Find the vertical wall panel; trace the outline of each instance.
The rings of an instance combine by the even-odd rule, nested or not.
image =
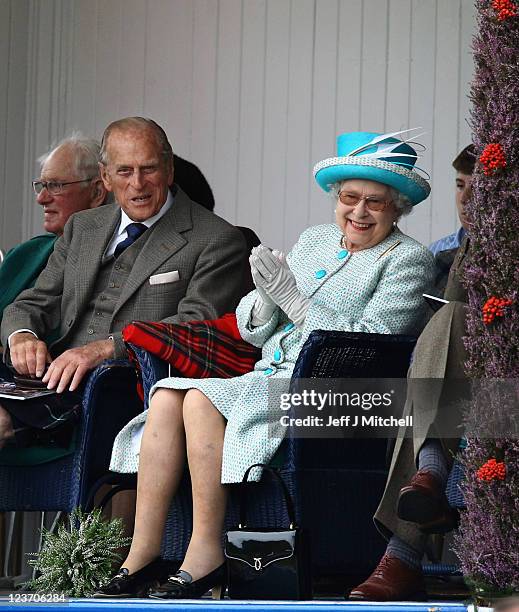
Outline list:
[[[71,91],[70,118],[69,129],[81,128],[85,135],[93,137],[100,137],[100,133],[96,131],[96,107],[95,103],[97,83],[96,74],[96,68],[98,53],[97,43],[98,33],[97,25],[98,21],[97,2],[75,2],[73,27],[74,43],[71,50],[73,58],[73,65]]]
[[[286,195],[285,184],[286,177],[288,82],[289,57],[286,36],[289,30],[290,12],[290,0],[268,0],[267,4],[265,74],[265,101],[264,112],[265,118],[263,140],[263,156],[261,169],[262,181],[262,197],[260,209],[260,236],[270,236],[270,244],[274,247],[281,249],[283,245],[284,231],[284,221],[283,208]]]
[[[385,97],[385,112],[384,131],[398,131],[409,128],[409,77],[411,61],[410,54],[411,8],[411,0],[389,0],[387,58],[387,75]]]
[[[122,19],[124,0],[111,0],[107,3],[103,0],[97,0],[96,4],[97,16],[97,40],[95,104],[95,134],[101,134],[107,124],[121,116],[120,112],[121,102],[120,86],[121,68],[121,52],[123,21]],[[141,79],[136,76],[136,82]],[[91,8],[94,9],[93,2]]]
[[[29,82],[23,85],[23,90],[27,92],[26,119],[26,142],[30,143],[25,152],[25,181],[28,186],[31,178],[39,171],[39,165],[35,160],[67,133],[67,117],[73,115],[66,110],[72,99],[71,92],[71,76],[73,72],[71,46],[74,40],[71,32],[74,22],[73,5],[66,0],[47,0],[42,2],[31,1],[29,17],[29,35],[30,41],[28,57]],[[28,190],[28,196],[24,203],[24,230],[29,236],[42,233],[43,212],[41,207],[35,205],[34,195]],[[49,37],[49,31],[56,34]]]
[[[18,35],[18,26],[28,19],[29,13],[28,3],[11,0],[11,13],[9,38],[10,42],[9,57],[9,75],[7,91],[7,121],[5,133],[7,146],[5,150],[5,174],[3,184],[6,209],[13,211],[18,216],[22,207],[24,193],[29,195],[32,199],[30,182],[23,174],[25,155],[23,138],[26,118],[24,113],[27,70],[27,37]],[[6,240],[12,247],[13,241],[20,239],[20,224],[12,227],[6,227]]]
[[[53,85],[51,111],[51,121],[55,138],[59,138],[67,129],[67,120],[71,98],[71,85],[70,80],[72,72],[72,59],[70,51],[73,47],[72,26],[74,22],[73,11],[74,4],[66,0],[61,0],[56,3],[55,20],[55,26],[61,30],[62,35],[56,38],[53,47],[52,65],[56,68],[53,71]]]
[[[216,56],[218,23],[218,2],[211,0],[195,0],[194,5],[193,57],[193,88],[191,126],[191,157],[200,165],[210,182],[212,182],[213,174],[215,127],[216,78],[217,72]]]
[[[314,162],[334,154],[336,133],[362,129],[387,130],[423,126],[427,151],[421,164],[433,173],[433,196],[400,225],[425,244],[456,228],[450,163],[458,149],[469,141],[467,88],[473,70],[470,44],[473,28],[473,0],[109,0],[0,0],[0,50],[7,59],[0,67],[0,81],[7,84],[0,92],[0,129],[5,145],[0,150],[0,174],[4,178],[0,238],[8,247],[21,236],[6,228],[12,220],[19,229],[21,213],[10,201],[23,201],[22,238],[41,232],[41,213],[30,192],[29,181],[36,169],[34,159],[74,127],[98,138],[109,121],[127,114],[146,114],[164,125],[176,152],[198,164],[212,185],[219,213],[232,222],[252,226],[266,243],[288,249],[306,225],[331,221],[333,206],[315,184],[311,171]]]
[[[11,205],[8,201],[6,191],[6,182],[7,170],[6,163],[8,152],[8,141],[7,137],[8,113],[9,74],[10,56],[10,48],[11,0],[0,0],[0,57],[4,58],[4,61],[0,62],[0,184],[2,187],[2,200],[3,204],[1,213],[2,231],[0,234],[0,248],[5,250],[8,245],[7,230],[7,226],[11,217],[19,221],[11,209]],[[21,231],[17,232],[20,236]]]
[[[254,2],[244,2],[242,16],[241,70],[239,87],[240,105],[238,170],[238,188],[237,192],[238,206],[236,220],[237,224],[251,227],[259,233],[260,223],[260,208],[262,204],[262,183],[260,172],[263,156],[264,120],[266,11],[266,0],[254,0]],[[269,236],[262,236],[262,239],[268,242]]]
[[[456,0],[438,0],[438,23],[443,25],[436,31],[436,62],[434,112],[434,143],[441,143],[441,147],[436,145],[432,152],[431,170],[434,199],[429,202],[431,214],[429,241],[434,237],[440,237],[453,231],[458,226],[457,215],[454,203],[454,175],[451,163],[457,149],[458,143],[457,129],[453,129],[453,122],[458,122],[458,100],[459,64],[457,60],[459,51],[458,41],[460,25],[460,3]],[[451,154],[444,154],[447,150]]]
[[[147,3],[146,24],[146,59],[144,79],[144,113],[161,124],[167,132],[174,151],[182,156],[190,156],[190,142],[193,69],[193,51],[192,47],[193,27],[193,8],[190,0],[154,0]]]
[[[59,136],[56,123],[57,115],[54,111],[56,100],[55,88],[57,87],[56,76],[59,66],[56,62],[54,52],[55,47],[59,42],[60,38],[46,36],[47,32],[56,30],[60,25],[56,22],[60,5],[59,2],[48,2],[44,3],[32,2],[30,15],[31,27],[30,31],[31,45],[31,51],[29,59],[31,72],[30,77],[34,90],[28,92],[27,125],[30,130],[29,136],[31,140],[32,148],[30,154],[25,156],[25,166],[29,173],[35,177],[39,167],[35,160],[48,149],[50,143],[56,140]],[[24,229],[31,235],[42,233],[42,213],[40,207],[34,206],[34,199],[33,194],[26,202]]]
[[[311,154],[313,163],[332,155],[335,147],[336,103],[335,85],[337,78],[337,71],[339,12],[337,0],[316,0],[315,33],[312,104],[311,134],[312,142]],[[310,198],[310,204],[308,214],[308,225],[312,225],[331,221],[333,206],[312,178],[308,179],[311,181]],[[308,173],[311,177],[311,168]]]
[[[241,40],[242,4],[241,0],[219,0],[219,11],[217,61],[217,78],[215,112],[214,162],[212,188],[214,193],[217,213],[233,223],[237,220],[237,205],[239,139],[240,99],[239,81],[241,73]],[[228,94],[234,91],[234,96]]]
[[[409,116],[409,127],[422,127],[427,134],[418,139],[428,147],[421,164],[430,170],[431,165],[434,128],[434,110],[435,88],[436,58],[436,31],[437,3],[429,0],[413,0],[412,4],[411,27],[411,58]],[[424,244],[428,244],[430,239],[431,199],[414,208],[416,209],[400,225],[402,229]]]
[[[279,195],[284,197],[283,206],[285,231],[283,248],[287,249],[291,247],[308,224],[307,213],[309,205],[310,189],[313,180],[310,175],[312,166],[310,129],[312,109],[312,81],[308,76],[309,68],[312,64],[314,44],[314,20],[315,0],[291,0],[289,35],[288,101],[286,167],[286,176],[285,193]]]
[[[336,83],[336,127],[335,131],[337,134],[356,130],[360,124],[361,108],[362,45],[362,11],[363,0],[343,0],[339,5],[338,30],[338,49]]]
[[[472,50],[472,38],[474,31],[474,9],[472,0],[462,0],[460,13],[459,52],[459,71],[460,77],[457,84],[459,105],[457,118],[458,128],[457,133],[458,137],[457,152],[471,142],[470,136],[471,130],[469,125],[470,107],[469,90],[470,92],[470,83],[474,69]]]
[[[360,102],[361,108],[360,126],[363,131],[384,131],[386,99],[387,58],[388,0],[379,0],[376,4],[363,1],[362,36],[362,51],[363,65]]]
[[[20,32],[20,26],[28,21],[29,5],[27,1],[3,0],[0,4],[0,56],[3,60],[0,64],[0,173],[2,200],[0,219],[0,249],[7,250],[22,239],[22,228],[23,194],[28,192],[28,186],[24,179],[24,159],[25,93],[27,70],[28,33],[26,29]]]
[[[38,119],[37,114],[37,107],[38,91],[37,87],[38,57],[38,12],[39,4],[30,1],[27,22],[28,41],[27,48],[27,61],[26,88],[24,104],[20,106],[20,111],[24,113],[25,117],[23,174],[21,178],[28,182],[37,175],[35,158],[39,149],[37,145],[37,131],[35,127]],[[22,240],[38,232],[33,230],[34,204],[34,197],[29,184],[24,185],[22,189],[23,196],[22,233]],[[49,94],[47,89],[44,94]]]
[[[119,93],[119,102],[115,119],[119,116],[139,116],[143,114],[144,104],[146,53],[146,44],[147,38],[143,35],[147,30],[146,26],[147,18],[147,3],[142,0],[124,0],[121,10],[119,77],[114,84]]]

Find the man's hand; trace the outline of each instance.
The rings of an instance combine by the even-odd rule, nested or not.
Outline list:
[[[27,332],[19,332],[12,336],[10,342],[10,355],[13,366],[19,374],[27,376],[40,377],[44,374],[46,364],[53,362],[45,343],[32,334]]]
[[[67,350],[54,360],[51,364],[42,380],[46,383],[49,389],[55,389],[59,393],[63,392],[70,383],[69,390],[72,391],[76,390],[86,373],[93,369],[103,361],[113,357],[114,353],[114,345],[112,340],[102,340],[89,343],[83,346]]]

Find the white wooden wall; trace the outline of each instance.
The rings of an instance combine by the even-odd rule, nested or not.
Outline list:
[[[22,230],[23,201],[27,200],[28,190],[23,181],[25,170],[25,95],[27,76],[27,64],[28,30],[25,24],[28,19],[28,4],[25,0],[18,2],[11,0],[0,0],[0,250],[12,246],[26,237]]]
[[[332,219],[332,205],[315,184],[310,171],[316,161],[335,154],[335,134],[350,130],[392,131],[421,125],[428,133],[422,140],[429,147],[422,164],[432,174],[433,196],[401,224],[404,230],[425,243],[456,229],[451,159],[469,140],[467,92],[472,72],[470,45],[474,25],[472,0],[0,0],[1,51],[8,61],[0,65],[0,127],[3,137],[0,165],[3,196],[0,236],[3,248],[41,231],[41,213],[33,202],[29,180],[38,173],[34,160],[50,143],[75,127],[99,138],[108,121],[134,113],[152,117],[164,126],[177,153],[197,163],[213,186],[219,214],[234,223],[252,227],[267,244],[287,249],[306,226]]]

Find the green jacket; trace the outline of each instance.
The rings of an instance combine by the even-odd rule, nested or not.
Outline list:
[[[0,324],[2,319],[4,309],[15,300],[23,290],[33,287],[37,278],[45,267],[54,247],[57,236],[53,234],[45,234],[33,238],[11,249],[6,255],[0,267]]]
[[[0,267],[0,323],[5,308],[14,301],[23,290],[34,286],[36,280],[45,267],[54,247],[57,236],[53,234],[45,234],[33,238],[11,249],[6,255]],[[25,449],[3,449],[0,460],[0,465],[34,465],[57,459],[70,453],[74,449],[57,449],[36,447]]]

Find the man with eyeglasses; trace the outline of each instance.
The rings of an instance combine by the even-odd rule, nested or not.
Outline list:
[[[19,375],[39,378],[58,394],[44,398],[47,404],[53,402],[52,411],[33,406],[25,423],[32,430],[48,429],[51,420],[70,413],[71,406],[80,404],[77,393],[85,376],[105,359],[125,358],[127,354],[121,331],[132,320],[175,322],[215,318],[234,309],[242,294],[244,273],[248,265],[246,243],[240,231],[192,200],[174,181],[173,151],[164,130],[152,120],[139,117],[130,117],[113,122],[106,129],[102,139],[100,169],[105,188],[115,196],[116,204],[73,215],[56,244],[47,266],[33,287],[5,310],[1,331],[2,342],[9,346],[12,363]],[[17,428],[10,425],[9,415],[22,420],[15,407],[1,402],[6,410],[0,410],[0,445],[17,434]],[[58,327],[58,339],[49,346],[43,339],[54,327]],[[49,185],[38,185],[34,187],[47,193]],[[82,188],[78,183],[67,185],[63,189]],[[49,205],[49,224],[53,210]]]
[[[0,286],[2,290],[0,297],[0,323],[5,307],[12,303],[22,291],[33,286],[36,280],[46,265],[57,238],[62,235],[66,223],[71,215],[76,212],[97,207],[106,201],[107,193],[99,173],[99,164],[100,145],[96,140],[86,138],[77,132],[62,140],[38,159],[41,167],[40,179],[36,179],[32,183],[37,203],[42,206],[44,215],[43,227],[47,233],[33,238],[10,250],[0,268]]]

